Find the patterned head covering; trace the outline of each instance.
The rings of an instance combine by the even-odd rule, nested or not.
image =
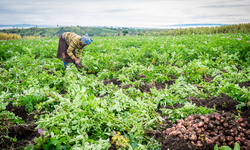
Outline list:
[[[82,43],[85,44],[90,45],[93,40],[92,38],[87,35],[89,34],[84,34],[86,35],[82,36]]]

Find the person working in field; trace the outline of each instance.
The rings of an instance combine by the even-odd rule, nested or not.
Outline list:
[[[64,68],[66,69],[68,65],[68,63],[73,63],[77,65],[80,65],[80,59],[82,52],[83,48],[88,45],[90,45],[93,40],[93,39],[86,34],[83,36],[82,37],[74,33],[70,32],[65,32],[60,36],[58,48],[57,54],[57,58],[61,58],[64,63]],[[78,49],[77,54],[76,53],[75,49]]]

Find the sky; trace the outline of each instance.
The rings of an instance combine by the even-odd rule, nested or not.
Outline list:
[[[26,24],[60,26],[74,26],[78,25],[83,26],[102,26],[125,27],[155,27],[179,24],[229,24],[250,23],[250,0],[0,0],[0,25]]]

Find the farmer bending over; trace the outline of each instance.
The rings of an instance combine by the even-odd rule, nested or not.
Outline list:
[[[64,68],[66,69],[68,65],[68,63],[73,63],[77,65],[80,65],[80,59],[82,52],[83,48],[87,45],[90,45],[92,41],[93,41],[91,37],[90,37],[86,34],[83,36],[82,37],[74,33],[70,32],[65,32],[60,36],[58,48],[57,54],[57,58],[61,58],[64,63]],[[77,54],[76,53],[75,49],[78,49]]]

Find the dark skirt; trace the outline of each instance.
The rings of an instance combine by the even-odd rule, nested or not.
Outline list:
[[[59,39],[59,42],[57,54],[57,58],[60,58],[63,62],[68,63],[72,63],[75,61],[68,55],[67,51],[68,47],[69,47],[66,42],[63,38],[62,35],[64,34],[62,34]],[[76,53],[74,49],[72,52],[74,55],[75,57],[76,55]]]

